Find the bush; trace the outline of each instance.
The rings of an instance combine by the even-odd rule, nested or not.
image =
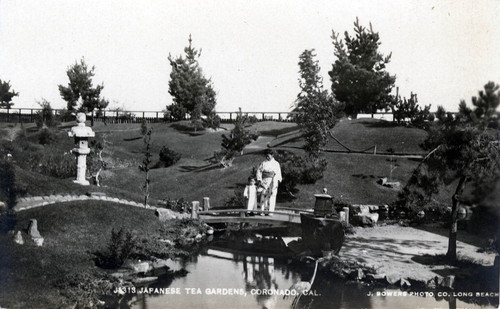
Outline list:
[[[95,271],[87,271],[85,272],[75,272],[68,275],[63,279],[57,280],[54,285],[60,290],[62,295],[67,298],[70,303],[67,307],[76,308],[95,308],[104,295],[112,295],[117,280]]]
[[[17,197],[26,193],[26,187],[18,182],[16,178],[16,173],[14,164],[8,159],[2,159],[0,162],[0,200],[5,200],[9,208],[14,207],[16,203]]]
[[[57,139],[57,135],[50,129],[46,127],[45,127],[40,130],[38,137],[39,144],[44,145],[46,145],[54,143]]]
[[[169,117],[170,117],[177,121],[185,119],[187,111],[187,109],[177,104],[173,104],[168,106],[167,105],[167,110],[169,113]]]
[[[35,120],[36,124],[38,128],[42,128],[44,125],[48,127],[55,127],[59,123],[50,104],[51,103],[44,99],[42,99],[42,101],[37,103],[41,106],[42,110],[37,113]]]
[[[209,113],[206,118],[202,119],[202,123],[204,128],[208,128],[216,130],[216,129],[220,127],[221,120],[219,116],[214,112],[213,111]]]
[[[288,151],[278,150],[274,158],[280,163],[283,180],[279,187],[279,192],[293,198],[298,189],[295,187],[299,184],[313,184],[318,180],[322,178],[328,162],[324,159],[311,159],[299,156]]]
[[[115,231],[113,228],[111,232],[111,237],[107,247],[105,250],[94,253],[96,257],[95,260],[96,266],[107,269],[116,269],[122,266],[124,262],[130,255],[133,251],[136,245],[136,241],[133,235],[129,232],[124,232],[123,227],[119,231]]]
[[[76,176],[77,171],[76,169],[75,156],[71,153],[68,152],[64,153],[60,153],[58,149],[48,147],[45,151],[44,151],[31,154],[28,160],[28,164],[31,170],[47,176],[49,176],[63,179]],[[92,158],[88,157],[86,158],[89,160]]]
[[[403,98],[405,99],[401,100],[399,96],[395,98],[395,103],[390,107],[392,108],[394,121],[399,125],[403,124],[425,129],[428,127],[428,123],[433,120],[433,116],[430,113],[430,109],[431,105],[424,106],[423,110],[418,104],[418,100],[416,94],[411,93],[410,99]]]
[[[167,146],[163,146],[160,151],[159,156],[160,161],[164,164],[165,168],[173,165],[179,161],[181,157],[181,154],[168,148]]]
[[[239,188],[234,190],[234,194],[230,197],[225,200],[224,205],[225,208],[236,209],[246,208],[246,200],[243,195],[244,190],[243,188]]]
[[[214,156],[210,159],[210,162],[214,164],[218,164],[220,167],[224,168],[232,166],[232,163],[236,155],[236,153],[237,152],[224,149],[221,150],[217,152],[214,152]]]
[[[141,122],[141,128],[140,126],[141,131],[141,135],[145,136],[148,132],[149,131],[149,127],[147,122],[144,118]]]
[[[181,198],[182,199],[167,199],[169,198],[162,200],[159,204],[159,206],[165,208],[169,209],[173,211],[184,213],[190,211],[190,203],[187,201]]]

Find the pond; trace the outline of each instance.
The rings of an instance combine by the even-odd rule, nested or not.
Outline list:
[[[376,288],[341,279],[321,267],[316,271],[316,261],[310,258],[292,259],[286,246],[294,238],[281,236],[280,233],[267,234],[260,231],[217,238],[205,246],[199,254],[188,259],[170,261],[169,267],[174,271],[180,271],[180,275],[161,280],[151,285],[137,289],[137,293],[127,306],[134,309],[199,308],[340,308],[494,308],[494,306],[481,307],[475,304],[469,304],[449,296],[453,293],[426,291],[413,292],[381,287]],[[297,286],[306,286],[312,281],[312,285],[307,293],[297,292]]]

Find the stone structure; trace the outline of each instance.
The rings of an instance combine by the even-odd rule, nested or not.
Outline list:
[[[68,134],[70,137],[74,137],[75,143],[75,148],[71,151],[76,155],[77,161],[77,176],[74,182],[82,185],[89,185],[90,183],[86,179],[86,156],[90,153],[90,149],[88,146],[88,141],[89,137],[94,137],[95,134],[90,127],[86,127],[85,124],[86,117],[85,113],[78,113],[76,117],[77,119],[77,126],[72,127]]]
[[[44,241],[44,239],[39,232],[37,226],[37,220],[35,219],[30,219],[30,224],[28,230],[29,235],[37,246],[42,246]]]

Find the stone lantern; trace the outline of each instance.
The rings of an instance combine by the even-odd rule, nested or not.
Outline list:
[[[76,156],[77,160],[77,176],[74,182],[82,185],[89,185],[90,183],[86,179],[86,156],[90,153],[90,149],[88,146],[88,141],[89,137],[94,137],[95,134],[90,127],[86,127],[85,124],[86,117],[85,113],[78,113],[76,116],[77,126],[72,127],[68,134],[70,137],[74,137],[75,147],[72,151]]]

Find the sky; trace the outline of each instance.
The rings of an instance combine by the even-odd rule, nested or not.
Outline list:
[[[420,105],[431,104],[434,111],[440,104],[448,110],[456,110],[461,99],[469,102],[488,81],[500,82],[500,0],[461,1],[381,0],[324,1],[268,0],[140,1],[124,0],[108,1],[0,0],[0,80],[9,81],[19,96],[13,99],[14,108],[37,107],[42,98],[48,100],[54,109],[66,107],[58,91],[58,84],[68,85],[67,68],[83,57],[88,65],[95,67],[94,84],[104,84],[103,96],[110,101],[110,107],[134,111],[161,111],[173,102],[167,88],[171,69],[168,60],[169,54],[175,57],[183,54],[191,33],[194,47],[202,50],[199,62],[205,76],[210,77],[217,92],[217,111],[224,112],[239,110],[273,112],[291,110],[299,90],[298,57],[306,49],[315,49],[326,89],[332,85],[327,74],[335,60],[331,37],[332,31],[353,34],[353,23],[357,17],[361,24],[379,33],[381,53],[393,55],[386,70],[395,75],[401,96],[410,97],[410,92],[417,93]]]

